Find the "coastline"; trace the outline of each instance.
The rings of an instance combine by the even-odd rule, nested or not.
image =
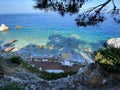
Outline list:
[[[114,37],[118,37],[120,32],[118,29],[119,26],[115,27],[116,31],[112,30],[114,31],[111,30],[112,28],[108,26],[104,23],[102,24],[104,25],[99,27],[86,27],[88,28],[80,27],[78,29],[74,23],[73,18],[69,17],[71,16],[67,16],[64,18],[60,17],[62,16],[55,15],[51,15],[51,17],[47,17],[50,15],[46,14],[20,14],[6,14],[8,15],[3,14],[5,15],[0,15],[0,23],[5,23],[10,29],[9,31],[1,32],[0,33],[0,46],[8,51],[11,50],[11,52],[7,52],[7,54],[4,52],[0,52],[2,53],[1,55],[7,58],[10,58],[10,56],[18,56],[22,57],[23,60],[27,60],[29,58],[51,58],[56,57],[60,59],[63,56],[65,56],[65,58],[61,60],[63,60],[67,58],[70,61],[86,64],[86,62],[91,63],[89,62],[93,62],[92,59],[92,53],[97,50],[103,47],[103,43],[110,38]],[[8,46],[4,47],[5,44],[14,39],[19,40],[15,42]],[[22,26],[23,28],[16,29],[15,26]],[[104,28],[107,28],[109,30],[104,30]],[[103,27],[104,26],[106,27],[103,28]],[[9,48],[11,49],[7,49],[8,48]],[[14,19],[14,23],[13,21]],[[68,57],[69,55],[69,59]]]
[[[31,65],[37,67],[37,68],[49,71],[46,67],[48,63],[51,68],[51,65],[56,66],[54,65],[58,65],[56,69],[56,67],[52,68],[52,70],[60,70],[67,71],[71,70],[75,71],[79,70],[80,67],[82,67],[91,62],[93,62],[91,58],[86,55],[91,55],[92,52],[90,52],[89,49],[85,49],[89,51],[86,51],[83,49],[79,48],[79,40],[75,38],[67,38],[60,35],[54,35],[49,37],[49,42],[44,46],[45,45],[39,46],[30,44],[21,49],[16,50],[16,47],[14,45],[14,43],[19,42],[21,41],[15,40],[11,40],[5,44],[1,47],[0,53],[3,58],[9,58],[17,56],[21,57],[22,59],[26,61]],[[13,49],[8,49],[12,47],[14,47]],[[7,48],[9,51],[6,51]],[[39,62],[39,66],[38,64]],[[64,44],[65,43],[67,44]]]

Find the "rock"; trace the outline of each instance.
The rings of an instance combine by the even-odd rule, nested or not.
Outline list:
[[[80,39],[79,35],[75,33],[71,35],[73,37],[77,39]]]
[[[89,48],[85,48],[85,52],[86,52],[90,53],[91,51],[91,49]]]
[[[79,70],[78,75],[80,75],[80,77],[85,77],[81,79],[81,80],[83,84],[86,84],[87,85],[88,84],[89,85],[89,88],[94,88],[97,87],[98,85],[101,85],[103,81],[103,76],[100,74],[100,68],[99,65],[95,63],[91,63],[86,66],[86,67],[82,68]],[[86,78],[86,80],[83,79]],[[87,80],[87,81],[86,80]],[[91,90],[92,90],[92,89]],[[96,90],[96,89],[95,90]]]
[[[50,46],[49,47],[50,50],[54,49],[54,45],[52,45]]]
[[[3,45],[5,46],[10,45],[18,40],[14,39],[12,40],[11,40],[5,44]]]
[[[92,72],[90,76],[89,80],[91,87],[98,86],[96,85],[102,84],[103,78],[101,77],[100,76],[98,73],[94,72]]]
[[[59,50],[59,51],[63,51],[64,49],[64,47],[60,47]]]
[[[120,48],[120,38],[112,38],[108,40],[107,41],[107,45],[110,46],[117,48]]]
[[[15,26],[16,29],[20,29],[24,27],[21,26]]]
[[[9,29],[6,25],[2,24],[1,23],[0,30],[1,31],[5,31]]]
[[[102,84],[103,80],[103,78],[101,74],[100,73],[100,68],[98,64],[92,63],[87,66],[88,70],[90,70],[90,73],[88,81],[90,85],[90,87],[96,87],[98,85]]]
[[[44,45],[40,45],[39,47],[40,49],[44,49],[46,47]]]
[[[5,49],[4,52],[8,52],[12,51],[15,47],[9,47]]]
[[[3,74],[4,75],[2,66],[0,66],[0,79],[3,78]]]
[[[61,57],[63,58],[61,59],[66,59],[70,58],[70,53],[62,53]]]

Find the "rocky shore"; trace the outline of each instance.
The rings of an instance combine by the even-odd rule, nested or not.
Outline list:
[[[61,69],[62,66],[66,66],[71,67],[71,70],[78,70],[82,66],[86,65],[88,63],[95,62],[92,59],[91,51],[90,48],[82,49],[79,48],[79,40],[75,38],[70,38],[64,37],[60,35],[52,35],[54,36],[50,36],[49,39],[48,43],[45,45],[39,45],[41,46],[31,44],[17,50],[17,49],[14,45],[14,43],[19,42],[21,41],[14,39],[10,40],[7,42],[3,43],[1,47],[0,48],[0,56],[1,56],[5,58],[10,58],[14,56],[18,56],[20,57],[24,60],[29,62],[30,64],[35,66],[36,67],[41,69],[42,68],[49,71],[49,70],[44,68],[45,65],[46,67],[47,65],[47,63],[52,63],[49,65],[52,67],[51,65],[56,66],[55,64],[57,63],[58,67],[59,66],[57,70]],[[52,70],[56,70],[56,68],[52,68]],[[41,66],[40,65],[43,66],[44,67],[39,67]],[[45,61],[46,65],[44,63]],[[39,66],[38,64],[39,62]],[[68,69],[70,69],[69,67]],[[67,70],[66,68],[65,70]],[[64,72],[63,70],[62,72]]]
[[[0,31],[6,31],[10,29],[5,25],[5,24],[1,24],[0,29]]]
[[[5,75],[3,70],[0,66],[0,86],[3,86],[7,84],[14,83],[15,83],[23,87],[25,87],[25,90],[119,90],[120,86],[119,80],[120,82],[119,74],[115,75],[110,74],[110,76],[106,77],[105,77],[101,74],[101,70],[98,64],[94,63],[89,63],[88,65],[79,69],[77,74],[70,76],[65,77],[67,78],[63,78],[55,80],[48,81],[40,78],[33,74],[26,72],[22,72],[16,71],[10,75]],[[7,53],[7,54],[4,51],[4,56],[5,54],[7,58],[7,55],[8,54],[9,56],[10,54],[12,55],[13,53]]]

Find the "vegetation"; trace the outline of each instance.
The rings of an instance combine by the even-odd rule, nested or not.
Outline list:
[[[20,57],[16,56],[12,57],[8,60],[11,60],[9,61],[15,64],[20,64],[22,61]]]
[[[79,26],[95,25],[97,25],[99,23],[103,22],[105,19],[105,13],[113,15],[111,16],[115,22],[120,23],[120,10],[117,6],[115,1],[117,0],[104,0],[104,2],[97,5],[91,6],[93,7],[88,7],[86,11],[84,9],[85,12],[81,12],[79,11],[84,11],[82,10],[81,10],[84,5],[87,1],[92,1],[88,3],[96,2],[97,1],[85,0],[35,0],[36,4],[36,5],[33,7],[38,8],[41,10],[49,11],[53,11],[57,12],[63,16],[67,13],[71,14],[69,15],[76,14],[77,12],[78,16],[75,21],[77,22],[75,23]],[[108,5],[112,6],[109,8],[109,11],[107,7]]]
[[[120,48],[108,47],[107,48],[98,50],[95,54],[95,59],[98,64],[105,70],[112,73],[113,72],[115,72],[120,73]]]
[[[69,75],[70,76],[77,73],[78,72],[72,72],[74,71],[69,72],[59,73],[51,73],[44,71],[42,71],[40,77],[47,80],[55,80],[61,78],[67,77]]]
[[[69,72],[59,73],[51,73],[44,71],[41,70],[41,71],[37,68],[30,65],[26,62],[25,61],[21,63],[25,66],[23,67],[25,67],[33,73],[34,73],[41,78],[45,79],[46,80],[55,80],[61,78],[67,77],[69,74],[70,76],[77,73],[78,72],[72,72],[74,71]]]
[[[28,64],[26,61],[22,61],[21,64],[27,69],[33,73],[38,74],[42,72],[38,69],[39,68],[33,67],[33,66]]]
[[[25,90],[25,88],[24,87],[20,87],[18,84],[12,83],[13,84],[8,84],[4,86],[0,86],[0,90]]]
[[[42,71],[42,70],[40,70],[39,69],[27,63],[26,61],[23,61],[20,57],[16,56],[11,57],[10,59],[7,60],[5,60],[6,62],[16,64],[11,66],[14,66],[14,67],[12,67],[12,68],[15,68],[16,66],[17,65],[18,68],[18,64],[20,66],[21,64],[22,68],[24,68],[31,72],[31,73],[36,74],[38,77],[45,79],[45,80],[55,80],[56,79],[67,77],[69,74],[70,76],[77,73],[77,72],[73,72],[72,70],[71,72],[64,72],[64,73],[49,73],[50,72]],[[11,65],[11,64],[10,64]],[[11,67],[10,67],[11,68]],[[19,70],[19,69],[18,70]]]

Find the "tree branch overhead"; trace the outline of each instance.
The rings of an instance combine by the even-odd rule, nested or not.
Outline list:
[[[81,10],[83,5],[88,1],[90,0],[35,0],[36,4],[34,7],[35,8],[37,8],[41,10],[49,11],[53,11],[57,12],[61,15],[64,16],[66,14],[70,14],[70,15],[74,14],[78,14],[78,16],[75,20],[77,25],[80,26],[96,25],[98,25],[98,24],[103,22],[105,19],[104,12],[103,14],[105,7],[106,9],[107,5],[112,4],[111,8],[107,13],[111,14],[113,16],[113,20],[118,23],[120,23],[120,9],[116,7],[118,6],[115,5],[115,0],[107,0],[103,3],[101,5],[101,3],[98,5],[93,5],[95,6],[81,13],[80,10]],[[93,2],[88,2],[91,3]]]

